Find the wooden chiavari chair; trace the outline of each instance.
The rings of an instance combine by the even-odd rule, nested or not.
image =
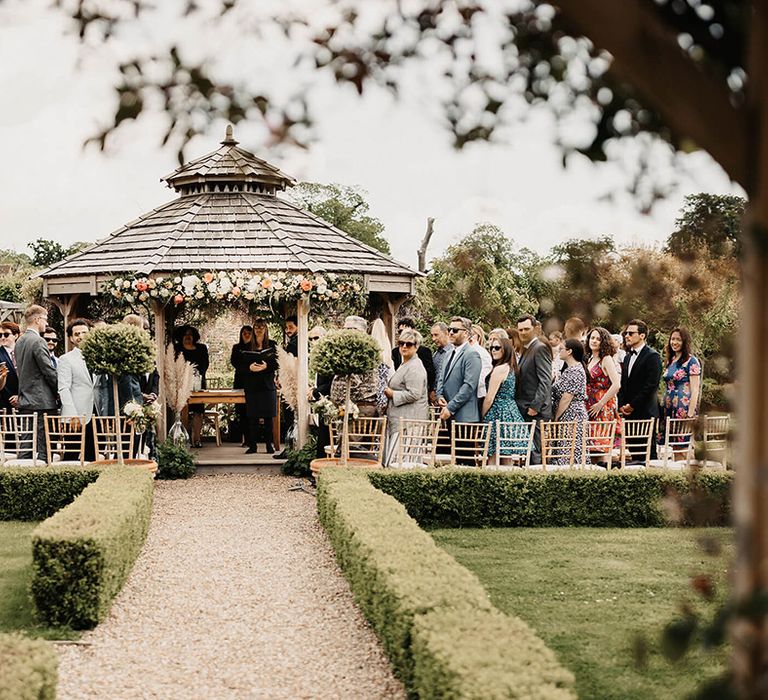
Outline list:
[[[388,447],[390,458],[388,466],[395,468],[434,467],[438,435],[440,424],[439,419],[433,420],[426,420],[399,418],[399,430],[396,434],[392,445]]]
[[[504,466],[504,460],[508,461],[512,466],[529,467],[536,423],[532,421],[514,422],[496,421],[495,452],[497,466]]]
[[[120,417],[120,444],[118,448],[118,440],[116,418],[112,416],[97,416],[92,417],[93,425],[93,434],[95,454],[97,459],[110,460],[118,460],[118,452],[122,451],[123,459],[133,459],[135,433],[133,425],[126,416]]]
[[[451,460],[451,436],[450,421],[445,421],[440,418],[440,413],[442,409],[440,407],[430,406],[430,419],[439,421],[439,426],[435,459],[437,464],[450,464]]]
[[[39,417],[38,413],[20,414],[14,411],[0,414],[0,451],[0,458],[4,466],[10,467],[23,466],[43,466],[45,461],[38,458],[38,442],[37,437]],[[31,454],[32,458],[20,458],[25,454]]]
[[[387,417],[360,417],[349,419],[348,433],[349,445],[349,457],[353,459],[365,459],[377,462],[380,467],[384,456]],[[343,448],[342,440],[343,420],[332,421],[329,427],[331,446],[330,453],[332,457],[341,457]]]
[[[578,421],[542,421],[541,426],[542,466],[545,470],[548,467],[558,467],[572,468],[574,464],[578,433]]]
[[[693,444],[696,420],[695,418],[675,418],[667,417],[666,422],[663,463],[664,468],[668,468],[671,462],[675,463],[675,456],[683,456],[685,467],[689,466],[692,459],[694,450]]]
[[[621,446],[621,454],[620,459],[622,468],[626,468],[628,452],[632,455],[633,461],[639,461],[645,468],[649,466],[652,442],[655,436],[655,430],[656,418],[634,420],[626,419],[622,421]]]
[[[591,463],[600,462],[608,469],[612,468],[614,441],[616,436],[617,422],[613,421],[587,421],[584,432],[584,442],[582,454],[582,468]]]
[[[78,417],[77,425],[73,422],[73,417],[64,417],[57,415],[46,415],[44,417],[44,427],[47,461],[49,465],[55,464],[59,466],[84,466],[86,424],[86,419],[83,415]]]
[[[722,452],[722,468],[727,470],[727,465],[729,454],[730,430],[730,414],[725,415],[709,416],[705,416],[704,421],[704,425],[703,446],[705,459],[709,461],[710,454],[714,452]]]
[[[467,423],[451,421],[451,463],[455,466],[472,466],[482,468],[486,466],[488,454],[488,448],[490,436],[490,423]]]

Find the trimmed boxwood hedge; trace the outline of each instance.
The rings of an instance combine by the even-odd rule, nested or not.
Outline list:
[[[38,468],[12,468],[0,470],[0,520],[41,521],[49,517],[72,502],[87,485],[95,481],[99,474],[99,470],[89,467],[69,467],[65,468],[42,467]]]
[[[33,600],[41,620],[51,626],[68,626],[75,630],[92,628],[105,617],[114,597],[122,587],[145,540],[149,525],[154,481],[148,471],[131,467],[111,467],[103,470],[96,481],[87,486],[71,504],[40,524],[33,532],[33,576],[31,588]]]
[[[55,700],[58,675],[58,658],[52,646],[43,640],[31,639],[19,634],[0,634],[0,700]]]
[[[397,673],[413,698],[534,698],[542,700],[564,700],[572,698],[573,675],[559,665],[554,655],[523,621],[507,617],[494,608],[478,578],[436,545],[395,499],[374,488],[364,472],[337,469],[321,472],[318,488],[318,512],[358,604],[376,632]]]
[[[638,472],[616,470],[606,473],[584,471],[540,472],[501,472],[460,469],[405,471],[383,470],[368,473],[371,483],[404,505],[409,515],[425,527],[657,527],[669,524],[661,500],[673,491],[682,497],[681,524],[724,525],[729,523],[732,473],[721,471],[700,472],[693,482],[685,473],[653,470]]]

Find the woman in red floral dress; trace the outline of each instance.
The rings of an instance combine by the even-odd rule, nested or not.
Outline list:
[[[620,443],[621,421],[616,398],[620,388],[621,379],[619,371],[614,360],[614,347],[610,333],[604,327],[595,327],[588,332],[586,342],[587,348],[587,396],[586,407],[591,421],[616,421],[616,445]]]

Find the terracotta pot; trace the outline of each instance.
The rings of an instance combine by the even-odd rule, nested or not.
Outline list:
[[[310,462],[310,468],[312,473],[315,478],[321,470],[330,467],[338,468],[343,466],[341,458],[318,458]],[[381,464],[373,460],[354,458],[350,458],[347,462],[347,468],[374,469],[381,468]]]
[[[130,466],[145,469],[154,475],[157,471],[158,466],[156,461],[152,460],[138,459],[124,459],[123,464],[126,466]],[[117,459],[113,460],[96,460],[88,464],[99,466],[115,466],[119,464]]]

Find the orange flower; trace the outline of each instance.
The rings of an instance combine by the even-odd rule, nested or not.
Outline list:
[[[184,296],[180,294],[176,294],[173,299],[175,304],[181,304],[184,300]]]
[[[301,289],[305,292],[309,292],[312,288],[312,284],[311,280],[303,279],[300,284]]]
[[[236,286],[232,288],[231,293],[233,296],[238,297],[241,293],[241,288]]]
[[[266,279],[262,280],[261,285],[264,289],[269,289],[272,285],[272,280],[269,278],[264,278]]]
[[[136,289],[140,292],[143,292],[147,290],[149,285],[145,282],[141,281],[140,281],[135,284]]]
[[[212,273],[208,272],[203,275],[203,279],[206,284],[210,284],[214,279],[214,275]]]

